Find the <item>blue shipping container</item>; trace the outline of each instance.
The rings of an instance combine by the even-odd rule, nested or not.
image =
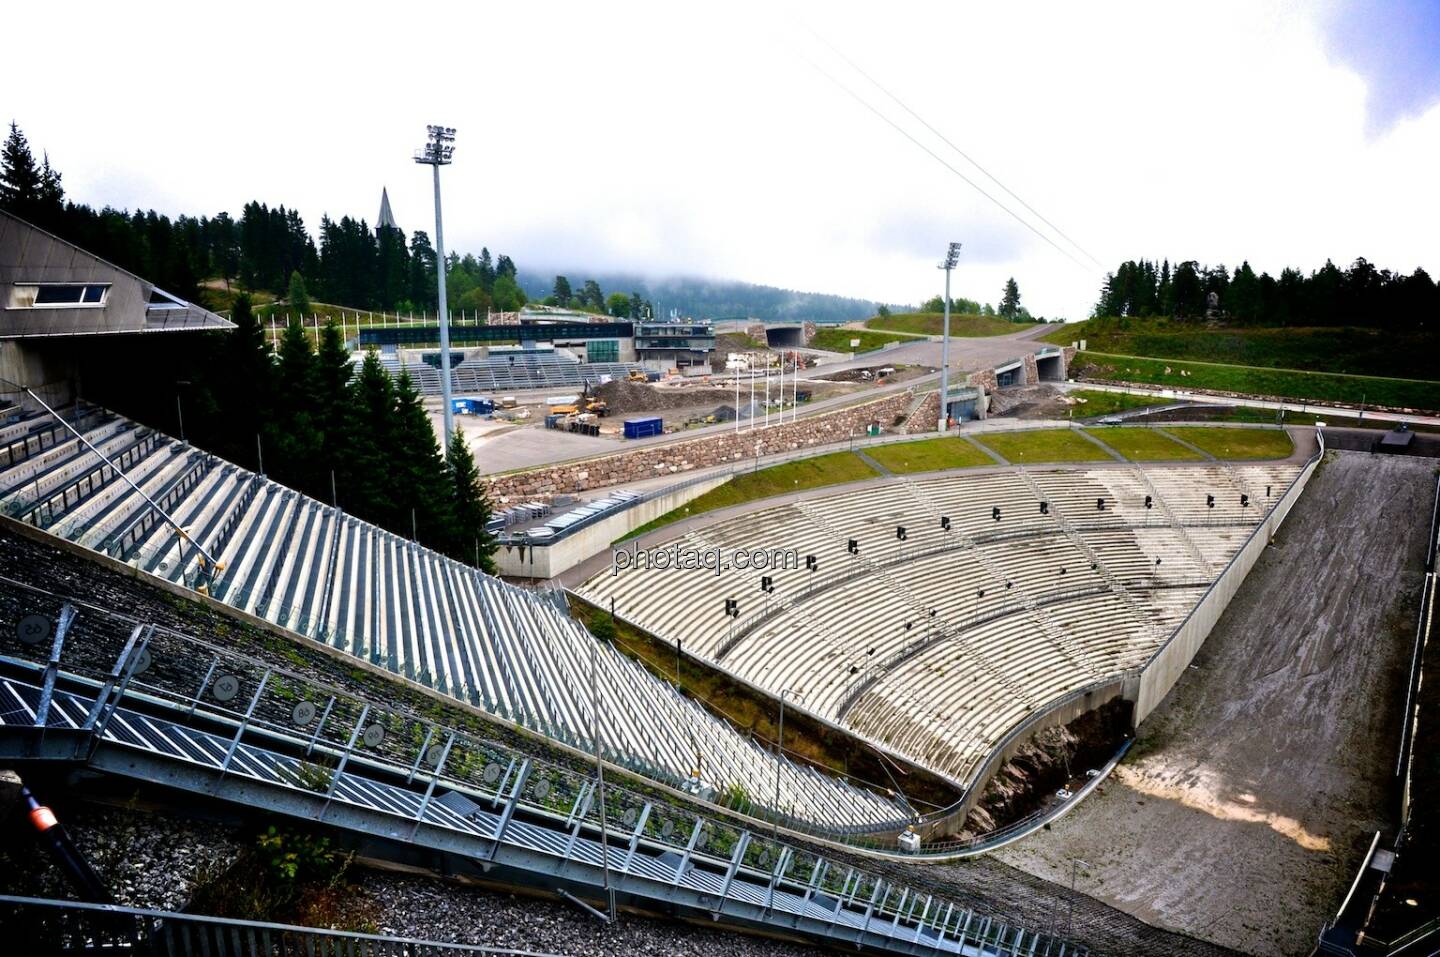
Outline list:
[[[625,419],[623,425],[625,439],[633,439],[659,435],[663,433],[663,420],[659,417],[636,419]]]
[[[458,397],[452,399],[452,411],[456,414],[465,414],[488,415],[493,413],[494,400],[478,397]]]

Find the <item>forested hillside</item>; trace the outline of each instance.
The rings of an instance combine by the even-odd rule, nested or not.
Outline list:
[[[322,216],[317,243],[296,210],[255,200],[245,204],[238,219],[225,210],[212,215],[170,217],[152,210],[119,210],[66,200],[60,173],[42,153],[38,161],[22,132],[13,122],[0,155],[0,207],[151,281],[170,292],[197,302],[208,301],[200,286],[205,279],[284,297],[298,275],[308,297],[357,309],[409,312],[434,311],[437,302],[436,253],[426,231],[409,233],[390,227],[372,229],[363,218]],[[450,254],[446,280],[450,308],[475,312],[514,310],[527,301],[515,281],[516,267],[511,258],[482,248],[478,256]]]
[[[1106,277],[1093,311],[1095,317],[1133,317],[1220,318],[1232,323],[1266,326],[1362,326],[1391,329],[1429,328],[1440,321],[1440,288],[1422,268],[1408,275],[1379,268],[1360,257],[1345,271],[1329,261],[1308,275],[1295,268],[1284,268],[1277,279],[1264,272],[1257,275],[1246,261],[1232,273],[1223,265],[1206,266],[1189,259],[1172,267],[1169,261],[1127,261]]]
[[[598,274],[591,279],[599,288],[621,291],[631,300],[638,298],[653,304],[656,318],[664,318],[673,308],[683,316],[706,318],[748,317],[769,321],[791,321],[810,320],[824,323],[860,320],[875,315],[878,304],[872,301],[819,293],[804,292],[734,281],[682,277],[651,280],[632,274]],[[540,300],[554,294],[554,277],[522,269],[518,275],[520,286],[531,300]]]

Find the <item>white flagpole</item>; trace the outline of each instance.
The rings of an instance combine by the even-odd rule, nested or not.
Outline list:
[[[798,373],[800,366],[800,361],[798,351],[795,355],[795,369],[792,370],[792,424],[798,417]]]
[[[770,377],[768,361],[768,355],[765,370],[764,415],[764,426],[768,429],[770,414],[769,406],[770,394]]]
[[[753,374],[753,367],[749,369],[750,387],[750,395],[749,408],[750,414],[750,427],[747,431],[753,430],[755,423],[755,417],[753,413],[753,407],[755,399],[755,382]]]

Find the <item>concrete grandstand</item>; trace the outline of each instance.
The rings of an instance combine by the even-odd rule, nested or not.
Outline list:
[[[796,707],[945,776],[973,792],[981,766],[1008,733],[1077,691],[1107,688],[1116,695],[1163,644],[1302,471],[1299,462],[1261,465],[1123,466],[1076,469],[993,469],[980,474],[893,481],[856,493],[824,495],[727,517],[678,535],[661,533],[633,542],[634,565],[645,546],[719,552],[722,569],[741,551],[785,549],[806,557],[804,563],[757,571],[660,568],[603,570],[577,589],[581,596],[652,632],[771,694],[788,694]],[[723,614],[727,600],[739,603],[739,619]]]

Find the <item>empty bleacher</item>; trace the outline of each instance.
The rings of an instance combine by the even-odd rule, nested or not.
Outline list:
[[[205,590],[220,601],[576,747],[590,750],[595,727],[590,704],[592,680],[598,690],[602,747],[611,759],[663,781],[714,797],[737,787],[764,810],[781,780],[778,813],[809,825],[856,831],[890,828],[908,819],[909,811],[892,797],[782,761],[757,742],[741,734],[613,648],[599,644],[552,599],[508,584],[159,433],[96,408],[64,409],[61,414],[120,470],[116,470],[49,415],[26,414],[0,427],[0,508],[8,515],[175,583]]]
[[[623,379],[632,372],[643,370],[637,363],[603,362],[584,363],[547,350],[527,350],[522,352],[502,353],[488,357],[467,359],[452,368],[452,389],[458,392],[483,392],[562,389],[594,386],[613,379]],[[395,355],[386,355],[380,360],[393,375],[406,371],[422,393],[434,395],[442,392],[439,368],[424,362],[404,362]]]
[[[726,559],[739,550],[790,548],[802,558],[789,567],[716,573],[708,569],[604,572],[578,590],[601,607],[613,600],[618,615],[774,694],[784,691],[796,705],[965,784],[998,740],[1018,722],[1068,693],[1111,679],[1142,665],[1177,625],[1299,472],[1298,465],[1202,465],[1168,467],[1033,468],[1022,474],[992,472],[883,483],[858,494],[822,496],[735,516],[678,537],[681,547],[719,550]],[[739,603],[738,619],[723,613],[727,598]],[[816,556],[816,570],[807,569],[803,556]]]

